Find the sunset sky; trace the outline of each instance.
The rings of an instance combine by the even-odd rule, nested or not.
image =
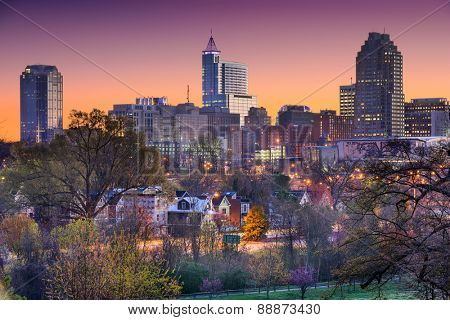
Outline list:
[[[107,111],[115,103],[132,103],[139,94],[146,96],[167,96],[172,104],[186,102],[186,86],[190,85],[191,101],[201,106],[201,51],[205,48],[212,27],[216,43],[225,59],[243,62],[249,66],[249,93],[258,96],[259,105],[266,107],[273,118],[281,105],[300,103],[311,106],[314,112],[326,108],[338,109],[338,86],[348,84],[355,73],[354,67],[314,94],[309,95],[354,64],[357,52],[371,31],[386,32],[393,38],[448,0],[352,0],[348,1],[322,0],[309,1],[293,0],[198,0],[121,1],[109,0],[86,1],[36,0],[30,1],[0,0],[0,109],[0,138],[16,141],[19,137],[19,76],[27,64],[55,64],[64,76],[64,113],[66,117],[72,108],[86,110],[97,107]],[[404,88],[406,99],[425,97],[450,97],[450,4],[394,40],[404,57]],[[84,59],[6,6],[4,2],[9,4],[114,75],[136,91],[129,88]]]

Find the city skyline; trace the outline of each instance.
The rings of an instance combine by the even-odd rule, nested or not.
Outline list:
[[[26,65],[38,63],[56,65],[65,78],[64,99],[64,120],[72,109],[88,110],[95,106],[106,111],[114,104],[131,102],[140,93],[144,96],[167,96],[171,104],[186,102],[186,86],[190,85],[190,101],[201,107],[201,63],[199,54],[204,48],[212,26],[216,44],[227,59],[245,62],[249,69],[249,92],[258,96],[258,105],[266,107],[272,119],[282,105],[300,103],[310,106],[314,112],[324,109],[339,109],[339,85],[350,84],[350,78],[356,79],[354,67],[316,93],[311,94],[352,65],[361,46],[370,31],[382,32],[385,27],[404,56],[404,85],[405,99],[450,96],[447,75],[450,68],[450,45],[442,42],[450,25],[450,10],[448,6],[397,39],[397,35],[443,3],[439,1],[409,5],[405,0],[392,4],[389,10],[382,9],[388,1],[359,4],[353,1],[337,4],[325,0],[316,6],[304,2],[285,1],[277,7],[275,0],[256,5],[256,1],[249,1],[237,7],[237,2],[219,1],[206,5],[206,1],[192,1],[189,16],[185,14],[186,4],[180,1],[155,2],[147,5],[138,2],[122,13],[120,4],[113,1],[108,7],[89,6],[83,1],[78,8],[70,9],[68,4],[59,4],[53,1],[44,1],[53,10],[42,10],[45,6],[23,1],[10,1],[9,4],[100,65],[136,91],[131,90],[100,70],[0,3],[0,31],[4,46],[11,49],[0,52],[4,71],[0,80],[3,99],[3,111],[0,117],[0,137],[10,140],[19,140],[19,75]],[[89,13],[80,25],[78,18],[83,10],[89,8]],[[191,23],[188,35],[182,28],[183,23]],[[321,13],[320,4],[326,5],[328,11]],[[228,20],[237,8],[237,19]],[[52,13],[57,15],[55,19],[46,20]],[[202,14],[204,19],[196,21],[195,17]],[[275,10],[281,18],[271,17]],[[253,24],[253,20],[266,23]],[[76,25],[76,32],[69,30]],[[314,21],[320,15],[320,21]]]

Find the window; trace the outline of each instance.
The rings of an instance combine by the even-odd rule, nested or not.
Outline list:
[[[222,208],[222,214],[226,214],[227,212],[226,208]]]

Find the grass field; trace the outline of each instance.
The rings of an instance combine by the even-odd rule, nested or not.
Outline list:
[[[330,299],[335,300],[368,300],[377,299],[400,300],[415,299],[413,292],[407,290],[396,284],[390,284],[385,287],[380,294],[376,291],[370,290],[363,290],[357,285],[356,287],[350,286],[345,286],[341,289],[327,288],[309,288],[306,293],[305,299],[310,300]],[[258,294],[247,294],[212,297],[213,300],[263,300],[267,299],[265,291]],[[297,300],[301,298],[300,291],[296,290],[294,291],[270,292],[269,297],[270,300]]]
[[[0,300],[9,300],[10,298],[7,292],[2,283],[0,283]]]

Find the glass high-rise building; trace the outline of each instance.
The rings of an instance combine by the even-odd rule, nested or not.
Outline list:
[[[256,96],[248,95],[248,69],[246,65],[242,63],[222,60],[220,55],[221,51],[218,49],[212,36],[211,35],[206,48],[202,53],[202,101],[204,107],[215,107],[228,108],[231,113],[240,113],[240,125],[243,126],[245,122],[245,117],[251,107],[257,107],[257,100]]]
[[[349,116],[353,117],[354,116],[355,94],[355,84],[350,84],[352,85],[346,85],[340,86],[340,116]]]
[[[63,129],[63,77],[55,66],[41,65],[29,65],[21,75],[20,80],[20,140],[29,143],[45,143],[49,142],[54,138],[56,134],[61,133]]]
[[[394,44],[389,35],[371,32],[368,38],[357,55],[356,62],[356,75],[355,114],[355,137],[379,137],[404,136],[404,113],[403,74],[403,58],[401,53]]]

